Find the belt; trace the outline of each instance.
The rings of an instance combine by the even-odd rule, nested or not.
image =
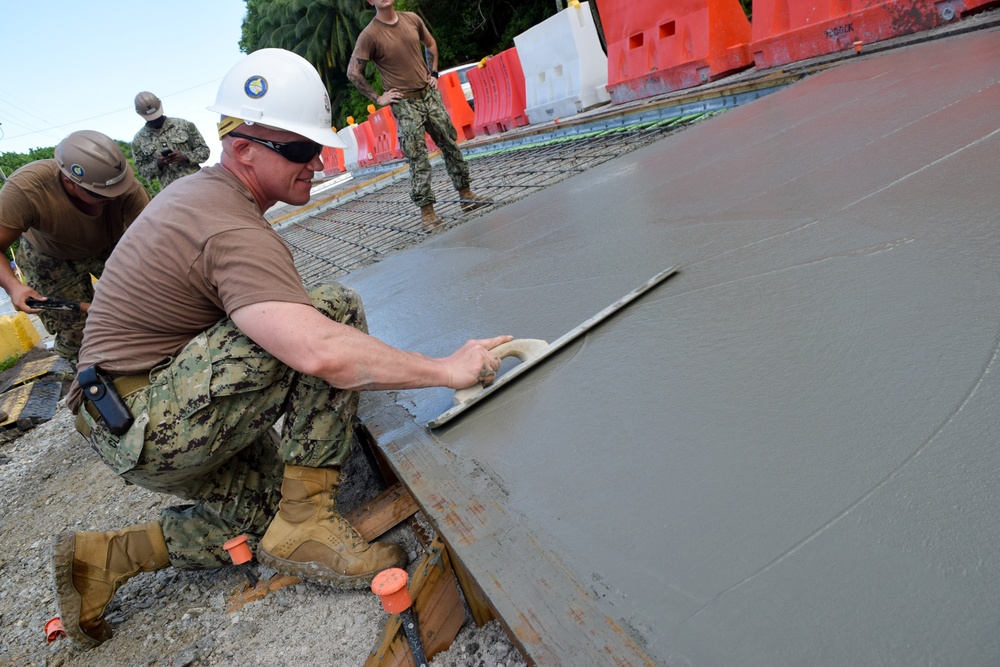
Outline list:
[[[114,377],[113,382],[116,391],[122,399],[144,388],[150,384],[149,372],[141,374],[127,375]],[[85,438],[89,438],[91,430],[82,417],[82,413],[78,413],[75,425],[77,429]],[[95,421],[100,420],[100,416],[94,403],[84,397],[82,408],[86,410]]]
[[[426,86],[419,90],[414,91],[410,91],[402,93],[402,97],[405,99],[420,99],[424,97],[430,86]]]

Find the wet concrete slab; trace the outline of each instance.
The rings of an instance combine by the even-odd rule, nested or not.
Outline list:
[[[682,272],[534,370],[439,430],[421,426],[451,406],[451,391],[436,389],[365,396],[362,412],[389,458],[530,657],[541,664],[608,664],[614,648],[629,652],[618,664],[765,665],[838,664],[997,664],[1000,657],[995,621],[1000,591],[1000,522],[996,521],[1000,456],[998,347],[1000,332],[1000,33],[994,28],[849,61],[463,225],[345,279],[364,295],[373,334],[395,345],[440,356],[470,337],[502,333],[553,341],[669,265],[680,263]]]

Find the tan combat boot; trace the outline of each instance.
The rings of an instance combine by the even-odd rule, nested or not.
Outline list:
[[[116,532],[63,532],[56,539],[53,549],[52,565],[58,605],[64,630],[73,640],[90,647],[99,645],[112,636],[111,628],[103,617],[104,611],[121,585],[140,572],[163,569],[169,565],[168,552],[159,522],[129,527]]]
[[[308,581],[331,584],[340,588],[367,588],[377,573],[387,568],[405,566],[407,558],[404,550],[397,545],[364,541],[357,531],[336,511],[336,494],[340,476],[339,470],[332,468],[314,468],[286,465],[281,490],[279,509],[260,542],[256,557],[262,565],[279,572],[300,577]]]
[[[468,186],[458,191],[461,202],[461,207],[464,211],[468,212],[480,207],[492,204],[493,200],[474,194]]]
[[[421,222],[423,230],[429,231],[444,223],[437,215],[432,204],[428,204],[420,207],[421,213]]]

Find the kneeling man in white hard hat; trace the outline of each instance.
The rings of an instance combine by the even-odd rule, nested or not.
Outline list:
[[[230,563],[223,544],[246,532],[260,562],[272,570],[343,588],[367,587],[378,571],[406,563],[405,551],[399,545],[365,541],[336,510],[336,493],[351,446],[359,390],[444,386],[459,389],[494,378],[500,362],[491,349],[511,339],[508,335],[467,342],[446,358],[434,358],[393,348],[368,335],[361,299],[352,289],[335,283],[306,291],[285,244],[263,216],[273,203],[307,204],[322,146],[344,146],[331,127],[330,100],[316,70],[303,58],[281,49],[263,49],[246,56],[223,79],[212,111],[221,114],[222,163],[179,180],[155,198],[127,233],[109,261],[87,323],[77,379],[68,397],[80,430],[107,464],[128,482],[185,499],[189,503],[167,509],[157,521],[112,532],[64,532],[55,542],[52,567],[65,631],[82,644],[97,645],[112,636],[103,612],[120,585],[138,573],[171,566],[187,569],[216,568]]]

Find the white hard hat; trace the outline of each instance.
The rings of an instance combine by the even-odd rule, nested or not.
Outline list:
[[[241,59],[224,77],[218,90],[216,102],[208,110],[251,124],[258,123],[270,127],[297,133],[325,146],[346,148],[345,144],[332,128],[330,103],[326,88],[315,68],[301,56],[283,49],[265,48],[253,52]],[[235,127],[237,123],[229,123],[228,129],[220,130],[220,137]]]

